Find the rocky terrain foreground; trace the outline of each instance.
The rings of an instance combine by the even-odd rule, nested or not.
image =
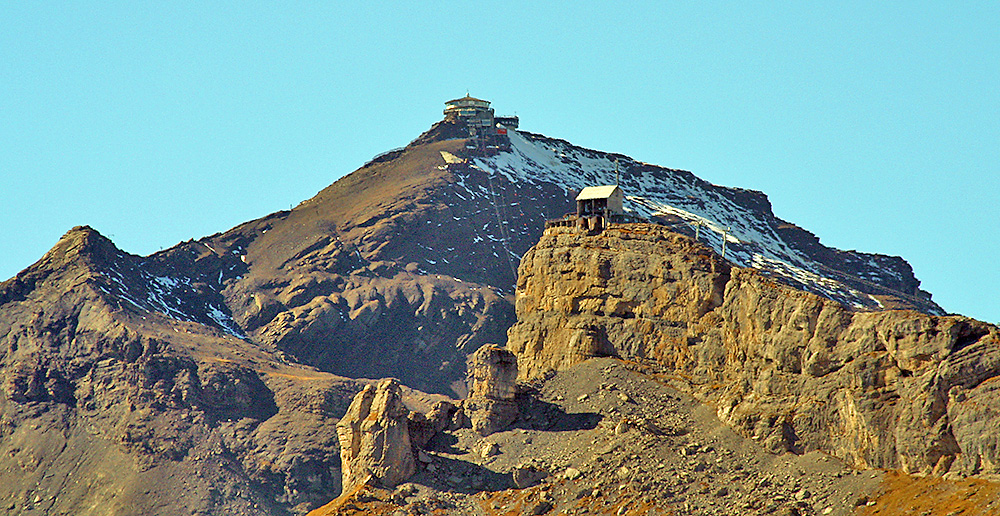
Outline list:
[[[1000,345],[995,327],[966,318],[930,316],[913,312],[853,312],[835,302],[775,283],[753,271],[733,267],[696,241],[654,225],[629,223],[595,233],[571,228],[550,228],[522,262],[517,293],[518,321],[508,334],[520,371],[517,418],[509,428],[485,430],[461,422],[441,431],[416,453],[418,469],[406,482],[344,482],[345,494],[312,514],[725,514],[911,514],[995,514],[1000,512],[1000,486],[995,468],[997,415],[991,381],[1000,371]],[[470,361],[472,391],[485,390],[476,384],[509,385],[498,374],[482,375],[483,359]],[[971,407],[961,405],[971,398],[979,401]],[[905,473],[930,474],[927,480]],[[761,318],[770,326],[759,331]]]
[[[675,374],[653,363],[624,361],[613,358],[594,358],[524,385],[517,399],[521,417],[509,428],[483,438],[469,427],[439,433],[420,454],[418,472],[393,489],[359,486],[309,516],[364,514],[381,515],[452,514],[487,515],[585,514],[602,515],[749,515],[948,514],[984,515],[1000,513],[1000,485],[983,482],[965,484],[938,480],[934,494],[921,481],[880,470],[858,470],[823,452],[775,454],[751,439],[740,436],[717,418],[714,410],[677,387]],[[909,488],[905,501],[893,498]]]

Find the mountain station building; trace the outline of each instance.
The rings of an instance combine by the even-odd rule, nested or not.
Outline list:
[[[467,94],[465,97],[448,101],[445,104],[444,114],[446,120],[455,120],[463,122],[470,128],[470,132],[474,133],[485,132],[495,126],[494,115],[494,109],[490,107],[490,102],[472,97]]]
[[[490,107],[489,101],[472,97],[468,94],[464,97],[445,102],[446,106],[444,110],[445,120],[459,124],[468,130],[468,135],[476,146],[486,150],[508,149],[510,144],[507,131],[518,128],[518,116],[495,116],[494,109]]]

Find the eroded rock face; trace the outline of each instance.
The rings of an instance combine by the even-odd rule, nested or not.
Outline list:
[[[435,403],[427,414],[416,411],[410,411],[408,417],[408,430],[411,444],[415,450],[423,449],[435,435],[451,425],[452,418],[459,408],[447,401],[442,400]]]
[[[138,258],[122,252],[93,229],[80,227],[68,232],[46,256],[11,280],[0,283],[0,471],[18,471],[0,481],[0,498],[10,501],[4,514],[93,514],[103,512],[179,514],[299,514],[340,490],[339,451],[334,425],[360,387],[357,382],[290,365],[217,328],[190,321],[180,321],[142,307],[152,301],[136,283],[149,274]],[[196,313],[197,304],[185,298],[186,284],[162,276],[155,283],[165,289],[177,285],[174,309]],[[130,287],[129,303],[115,296]],[[47,506],[37,505],[36,496],[51,501]]]
[[[369,483],[382,487],[392,488],[409,478],[415,471],[416,467],[408,429],[408,410],[403,403],[399,382],[393,378],[380,381],[377,386],[369,385],[356,395],[347,412],[337,425],[337,432],[341,448],[342,476],[342,488],[345,493],[357,485]]]
[[[482,436],[486,436],[505,428],[518,417],[518,410],[515,399],[518,370],[517,359],[511,351],[494,345],[485,345],[469,357],[468,368],[470,395],[463,403],[463,409],[471,421],[473,429]]]
[[[494,345],[486,345],[481,348],[471,355],[468,362],[468,372],[470,383],[470,397],[480,397],[501,400],[513,400],[515,396],[516,382],[518,369],[516,357],[511,351]]]
[[[551,228],[522,261],[516,299],[518,322],[508,332],[508,347],[517,355],[522,378],[532,378],[600,355],[656,361],[703,399],[717,405],[719,418],[776,451],[824,450],[858,467],[899,468],[912,473],[1000,473],[1000,448],[994,436],[1000,434],[1000,389],[993,380],[1000,377],[1000,338],[995,326],[960,316],[937,317],[911,311],[857,312],[836,302],[774,282],[753,269],[733,268],[691,239],[652,225],[627,225],[590,235],[567,228]]]

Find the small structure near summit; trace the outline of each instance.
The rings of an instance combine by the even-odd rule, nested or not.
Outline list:
[[[576,227],[592,231],[599,231],[607,228],[610,223],[622,223],[645,222],[645,220],[630,213],[626,213],[624,209],[624,193],[620,186],[620,174],[617,158],[615,164],[615,184],[611,185],[588,186],[583,188],[576,197],[576,214],[567,214],[561,219],[547,220],[544,228],[557,227]]]
[[[494,119],[497,125],[502,126],[503,129],[517,129],[519,125],[519,117],[515,115],[516,116],[496,116]]]
[[[495,127],[494,116],[494,109],[490,107],[490,102],[485,100],[474,98],[467,94],[465,97],[448,101],[444,110],[445,120],[453,120],[462,122],[470,128],[470,135],[490,132],[489,130]]]
[[[623,204],[624,196],[621,189],[618,185],[587,186],[576,196],[577,210],[577,217],[603,216],[606,220],[611,220],[612,216],[620,216],[624,214]]]
[[[609,224],[618,223],[640,222],[644,220],[626,212],[623,207],[624,197],[623,190],[617,185],[602,185],[598,186],[589,186],[582,189],[576,198],[576,213],[567,214],[562,219],[546,220],[545,228],[556,227],[576,227],[592,231],[598,231],[607,228]]]

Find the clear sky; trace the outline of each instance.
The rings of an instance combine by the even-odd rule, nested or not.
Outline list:
[[[904,256],[944,309],[1000,323],[1000,49],[1000,1],[697,2],[511,2],[435,2],[345,6],[346,2],[6,2],[0,11],[0,279],[9,278],[38,259],[73,225],[90,224],[128,252],[143,255],[295,205],[383,151],[404,145],[440,118],[443,102],[467,93],[492,101],[499,114],[519,114],[523,129],[663,166],[686,169],[713,183],[762,190],[769,195],[776,215],[812,231],[831,247]]]

